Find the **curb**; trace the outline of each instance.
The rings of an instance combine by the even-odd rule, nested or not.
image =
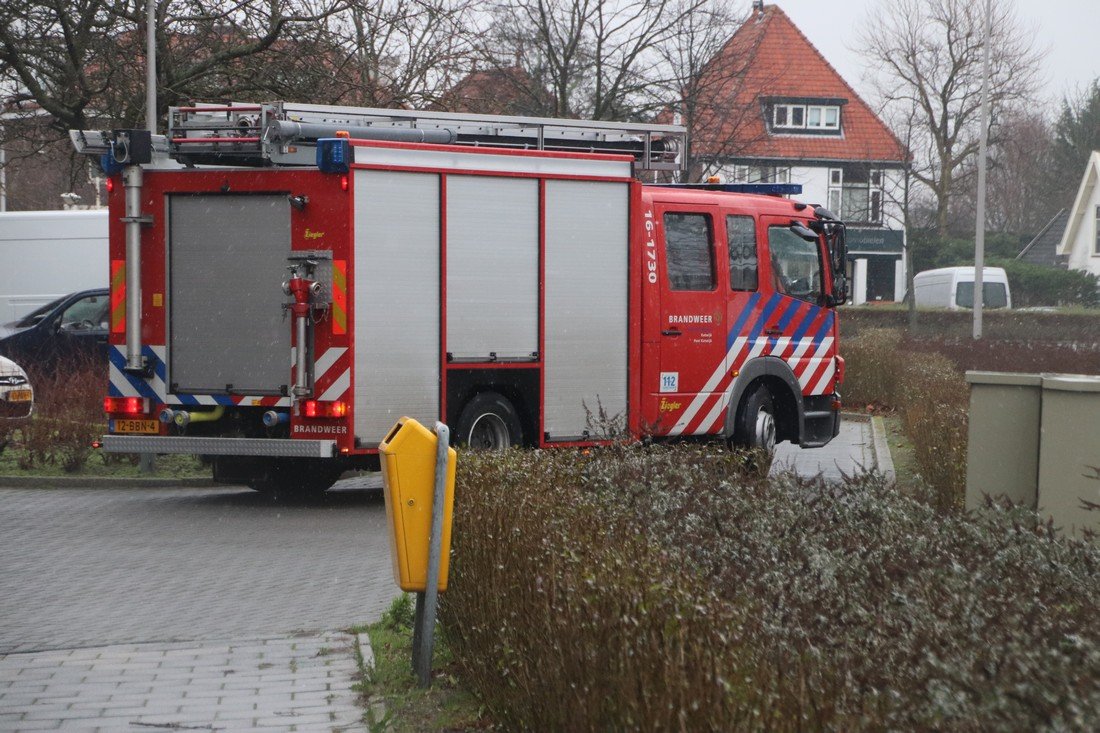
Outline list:
[[[359,706],[364,709],[364,715],[370,723],[372,731],[385,723],[387,719],[387,713],[384,700],[380,697],[371,694],[365,690],[359,697]],[[355,634],[355,640],[362,662],[363,684],[369,686],[375,670],[375,659],[368,634],[364,632]]]
[[[159,478],[92,476],[0,476],[0,488],[55,488],[60,489],[73,488],[208,488],[220,485],[207,478]]]
[[[872,433],[872,445],[876,466],[888,481],[896,480],[895,468],[886,438],[886,431],[882,416],[872,416],[870,422]]]

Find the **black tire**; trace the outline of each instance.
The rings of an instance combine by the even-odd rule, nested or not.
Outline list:
[[[475,395],[465,406],[460,415],[455,436],[457,443],[474,450],[502,450],[522,444],[522,428],[517,412],[509,400],[496,392],[483,392]]]
[[[254,475],[249,481],[249,487],[258,492],[280,499],[299,500],[319,497],[337,481],[343,472],[343,468],[325,461],[305,459],[276,459],[267,464],[262,472]]]
[[[774,457],[776,442],[776,429],[774,403],[770,391],[762,384],[758,384],[749,391],[740,404],[734,431],[733,443],[748,450],[749,467],[763,475],[767,475]]]

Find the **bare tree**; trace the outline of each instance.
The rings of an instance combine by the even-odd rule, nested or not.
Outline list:
[[[86,187],[89,173],[85,157],[73,157],[64,139],[68,128],[141,125],[144,119],[146,6],[144,0],[9,0],[0,5],[0,112],[3,116],[1,145],[5,148],[13,204],[57,205],[56,193]],[[327,20],[343,10],[350,0],[160,0],[156,5],[158,112],[163,117],[168,106],[194,99],[234,98],[253,101],[282,96],[305,101],[320,101],[347,91],[339,67],[347,56]],[[28,183],[33,180],[67,181],[67,186],[42,198]],[[66,168],[43,178],[37,169],[44,165]]]
[[[699,180],[708,163],[730,154],[747,118],[759,114],[754,105],[734,105],[751,55],[751,48],[731,48],[731,38],[744,19],[733,14],[727,4],[718,1],[701,3],[696,0],[680,0],[677,6],[678,21],[665,41],[656,48],[662,63],[661,78],[654,87],[674,112],[670,116],[688,129],[682,158],[689,180]],[[695,142],[697,133],[705,141],[704,150],[697,153]]]
[[[1036,233],[1056,212],[1058,207],[1057,198],[1048,186],[1046,173],[1051,169],[1053,154],[1053,134],[1049,123],[1043,114],[1026,108],[1016,108],[1005,112],[1000,123],[1000,140],[990,153],[989,203],[987,207],[989,228],[996,231],[1030,235]]]
[[[51,115],[58,130],[87,126],[92,118],[106,116],[119,123],[134,124],[144,116],[144,53],[145,3],[141,0],[93,0],[61,1],[17,0],[5,3],[0,10],[0,70],[16,101],[31,100]],[[217,98],[236,94],[246,96],[276,88],[296,76],[293,69],[320,68],[326,61],[325,19],[343,9],[347,0],[162,0],[156,4],[158,111],[162,114],[169,105],[192,98]],[[316,75],[296,86],[316,90]]]
[[[646,119],[672,100],[657,93],[669,88],[667,44],[684,32],[690,14],[716,4],[708,0],[515,0],[495,6],[481,48],[482,62],[500,68],[519,66],[525,74],[513,78],[529,81],[532,100],[543,99],[549,102],[546,115],[621,120]]]
[[[473,9],[471,0],[383,0],[379,2],[352,0],[350,9],[336,18],[336,26],[348,53],[346,82],[349,86],[349,98],[353,103],[381,107],[421,107],[438,104],[447,90],[470,68],[472,52],[470,37]]]
[[[983,51],[984,3],[971,0],[885,0],[869,15],[860,35],[859,51],[878,74],[874,77],[878,94],[887,105],[913,106],[919,113],[919,124],[913,140],[914,177],[931,191],[935,204],[935,225],[939,235],[947,234],[952,194],[966,181],[961,179],[978,147]],[[1019,24],[1009,3],[998,0],[993,5],[991,40],[991,141],[997,142],[997,121],[1003,109],[1026,98],[1035,89],[1041,54],[1034,46],[1031,35]]]

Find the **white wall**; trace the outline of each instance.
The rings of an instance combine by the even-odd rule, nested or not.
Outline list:
[[[803,194],[797,198],[807,203],[827,206],[828,176],[828,167],[792,166],[791,171],[791,183],[801,183],[803,187]]]

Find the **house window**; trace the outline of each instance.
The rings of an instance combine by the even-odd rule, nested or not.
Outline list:
[[[734,183],[789,183],[791,178],[791,171],[789,167],[781,166],[760,166],[738,165],[734,167]]]
[[[861,166],[850,166],[842,169],[829,169],[829,185],[827,193],[828,208],[846,222],[870,224],[881,224],[883,219],[883,172],[877,169],[869,170]]]
[[[835,105],[791,104],[781,103],[773,105],[772,112],[772,129],[780,132],[797,131],[826,132],[839,132],[840,126],[840,107]]]

